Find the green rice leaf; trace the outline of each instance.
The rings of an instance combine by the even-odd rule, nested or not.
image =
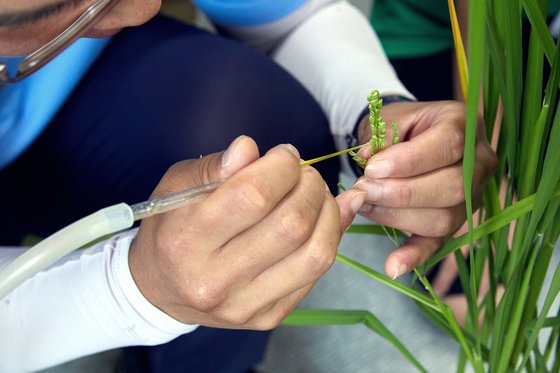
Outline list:
[[[434,309],[438,310],[437,305],[429,297],[415,289],[409,287],[389,278],[370,268],[345,256],[341,254],[337,254],[336,259],[340,262],[351,267],[380,282],[390,287],[416,301]]]
[[[284,320],[283,325],[338,325],[363,324],[370,329],[386,339],[396,347],[416,368],[422,372],[428,372],[423,366],[395,335],[388,330],[371,312],[360,310],[336,310],[314,309],[296,309]]]
[[[532,331],[527,341],[526,348],[523,359],[518,366],[517,371],[521,372],[527,362],[531,350],[533,350],[538,339],[540,329],[544,327],[547,317],[554,302],[560,291],[560,266],[558,266],[555,271],[540,314],[536,322],[532,327]],[[549,245],[552,250],[553,250],[553,246]]]

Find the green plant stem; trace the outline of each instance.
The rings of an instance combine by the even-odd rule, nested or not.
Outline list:
[[[430,298],[416,290],[406,286],[396,281],[391,279],[368,267],[345,256],[341,254],[337,254],[336,259],[342,263],[347,265],[388,286],[403,294],[420,303],[437,311],[439,311],[438,306]]]
[[[435,301],[441,312],[462,348],[462,350],[470,361],[476,373],[484,373],[484,368],[482,362],[481,356],[473,354],[465,336],[454,315],[451,309],[440,300],[425,277],[416,270],[415,271],[416,275]]]
[[[363,144],[354,147],[336,152],[333,153],[308,160],[300,162],[300,166],[304,166],[309,165],[320,162],[321,161],[335,157],[360,149],[367,145],[368,144]]]
[[[423,366],[414,356],[383,324],[370,311],[354,310],[336,310],[314,309],[296,309],[284,320],[283,325],[340,325],[363,324],[371,330],[377,333],[386,339],[391,343],[421,372],[428,372]]]
[[[537,242],[527,266],[522,266],[527,273],[517,272],[515,276],[519,278],[519,289],[517,286],[511,287],[507,287],[503,300],[498,309],[497,319],[499,320],[502,312],[505,316],[501,320],[496,329],[496,334],[502,338],[493,341],[493,354],[490,361],[491,367],[497,372],[509,372],[516,363],[516,357],[512,354],[517,338],[530,281],[531,276],[540,242]],[[496,366],[491,363],[497,362]],[[512,308],[507,307],[512,304]],[[509,317],[511,311],[511,316]]]
[[[533,209],[535,201],[535,194],[530,196],[517,202],[506,208],[474,229],[473,234],[475,240],[496,231],[529,212]],[[420,271],[430,268],[446,256],[467,244],[469,239],[467,233],[460,236],[449,241],[435,254],[420,267]],[[560,184],[557,184],[555,189],[550,197],[550,201],[557,199],[560,195]]]
[[[518,366],[517,372],[521,372],[528,359],[530,352],[536,344],[540,330],[544,325],[547,319],[547,316],[557,295],[560,291],[560,266],[558,266],[555,271],[551,284],[546,296],[545,301],[539,316],[536,322],[532,327],[532,331],[527,341],[526,348],[523,359]],[[548,243],[546,246],[547,251],[551,253],[554,248],[552,244]]]

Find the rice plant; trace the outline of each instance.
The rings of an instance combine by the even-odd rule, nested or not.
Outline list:
[[[419,291],[417,286],[404,286],[349,258],[339,255],[338,260],[414,299],[420,311],[436,325],[457,340],[461,348],[458,370],[463,371],[467,364],[476,372],[560,372],[560,315],[557,310],[551,313],[553,303],[560,292],[560,267],[550,268],[549,264],[560,233],[560,112],[558,108],[558,95],[560,80],[560,47],[551,36],[546,23],[546,0],[469,0],[468,54],[464,54],[460,39],[456,38],[459,71],[467,106],[467,122],[463,171],[469,231],[463,235],[450,239],[439,252],[416,271],[417,279],[427,288],[427,294]],[[454,254],[457,260],[461,282],[468,304],[467,321],[461,327],[452,312],[436,295],[422,273],[450,254]],[[397,348],[421,371],[426,371],[400,341],[370,313],[363,311],[296,310],[285,322],[289,324],[338,324],[361,323],[388,339]],[[484,116],[489,140],[494,133],[500,167],[486,188],[482,207],[473,213],[471,193],[475,156],[475,134],[478,114]],[[482,293],[480,280],[486,267],[489,273],[489,290]],[[348,232],[369,230],[374,234],[385,234],[381,227],[353,227]],[[467,264],[459,249],[465,245],[471,247]],[[553,271],[551,284],[544,284],[546,271]],[[453,7],[449,0],[452,23],[457,28]],[[523,33],[528,32],[528,45],[522,46]],[[478,214],[479,224],[474,228],[472,214]],[[523,19],[528,20],[528,30],[522,29]],[[545,300],[540,307],[538,301],[539,297]]]

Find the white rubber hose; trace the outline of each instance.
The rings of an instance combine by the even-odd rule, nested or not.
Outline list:
[[[103,236],[114,233],[132,226],[134,221],[133,213],[130,207],[123,202],[100,210],[79,220],[55,233],[34,246],[18,257],[0,272],[0,299],[2,299],[22,283],[39,272],[47,268],[61,258],[78,248]]]

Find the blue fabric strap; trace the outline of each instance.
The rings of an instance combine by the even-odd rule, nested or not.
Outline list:
[[[36,73],[18,83],[7,85],[0,89],[0,170],[6,166],[18,156],[34,141],[47,125],[62,105],[88,69],[105,47],[110,39],[81,39]],[[13,70],[21,59],[9,59],[0,57],[0,59],[7,61],[10,69]]]
[[[301,7],[307,0],[230,0],[226,1],[222,0],[194,0],[195,5],[205,13],[211,20],[217,24],[225,26],[252,26],[274,21],[283,17],[291,13]]]

